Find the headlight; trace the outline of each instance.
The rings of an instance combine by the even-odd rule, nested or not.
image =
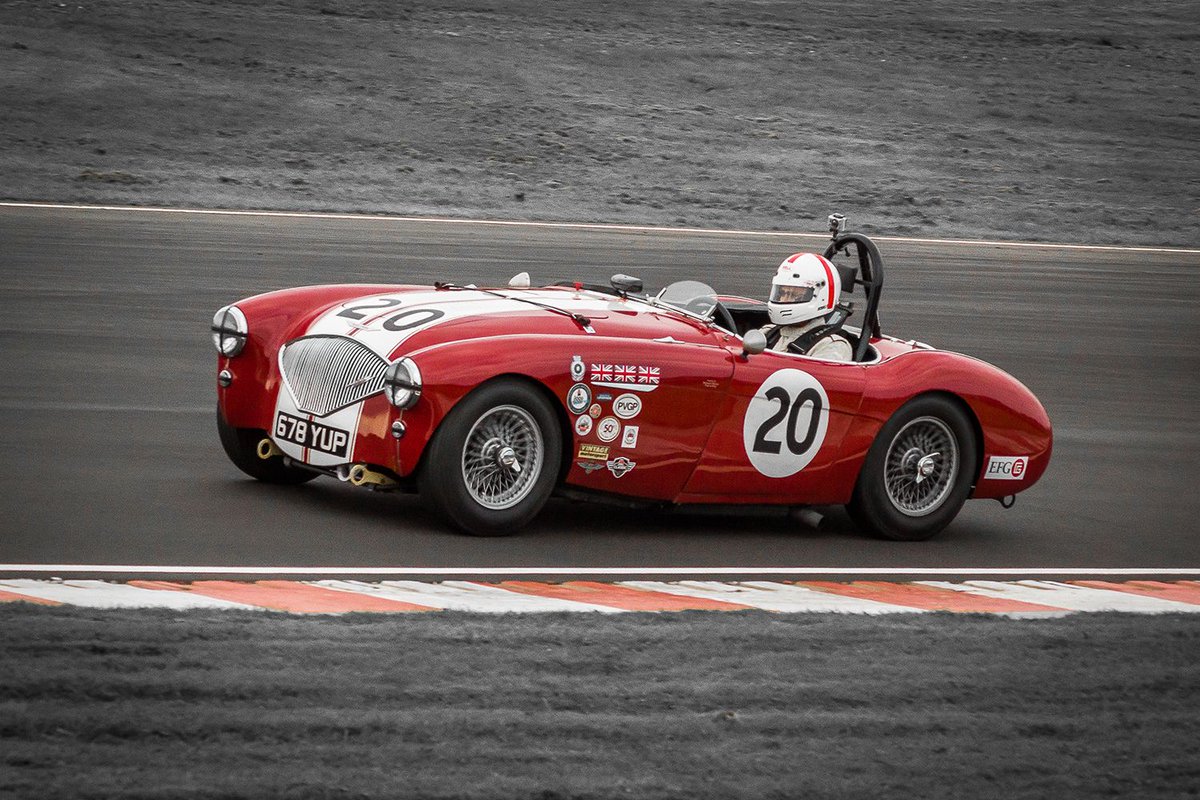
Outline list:
[[[422,381],[420,373],[415,363],[410,359],[405,357],[389,365],[384,375],[384,391],[387,398],[392,405],[402,409],[411,408],[417,401],[421,395]]]
[[[235,306],[231,305],[219,309],[214,316],[212,326],[212,337],[214,345],[219,353],[229,357],[235,356],[242,351],[246,343],[248,332],[248,327],[245,315]]]

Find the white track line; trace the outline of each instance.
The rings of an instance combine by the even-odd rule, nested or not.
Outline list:
[[[308,567],[78,564],[0,564],[0,574],[23,573],[47,574],[70,573],[101,574],[226,575],[317,576],[328,578],[336,576],[497,576],[538,575],[645,576],[668,575],[706,576],[729,575],[766,575],[785,576],[834,575],[1033,576],[1200,576],[1200,568],[1147,567],[1143,568],[1034,567],[976,568],[888,567],[781,567],[765,566],[685,567],[529,567],[348,567],[342,566]]]
[[[40,203],[0,201],[0,207],[59,210],[106,211],[142,213],[293,218],[423,223],[457,225],[478,225],[673,234],[699,234],[710,235],[829,239],[828,234],[800,233],[796,232],[629,225],[625,224],[551,222],[401,216],[397,215],[214,209],[203,209],[100,205]],[[1041,248],[1071,250],[1200,255],[1200,249],[1181,248],[1004,241],[873,236],[875,241],[917,244],[945,244],[1013,248]]]

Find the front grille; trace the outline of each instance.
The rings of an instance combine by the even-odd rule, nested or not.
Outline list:
[[[294,340],[284,346],[281,358],[283,377],[299,409],[320,417],[351,405],[383,390],[383,378],[388,362],[361,343],[341,336],[312,336]]]

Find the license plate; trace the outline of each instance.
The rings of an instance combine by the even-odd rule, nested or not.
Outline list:
[[[346,457],[349,441],[349,432],[344,430],[294,416],[280,411],[275,424],[275,436],[285,441],[335,456]]]

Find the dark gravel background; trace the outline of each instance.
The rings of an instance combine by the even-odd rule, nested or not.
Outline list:
[[[1200,13],[1194,3],[1153,0],[1139,4],[965,0],[934,2],[596,2],[592,0],[398,3],[390,0],[58,2],[11,0],[0,3],[0,197],[10,199],[293,209],[365,210],[411,214],[818,230],[830,210],[848,212],[864,230],[897,234],[1179,245],[1200,243]]]

